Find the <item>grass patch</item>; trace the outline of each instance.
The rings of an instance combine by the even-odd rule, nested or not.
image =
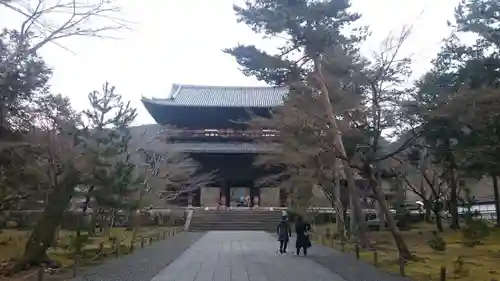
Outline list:
[[[491,235],[486,239],[482,240],[482,244],[474,247],[467,247],[462,242],[462,235],[461,231],[446,230],[442,235],[447,245],[445,251],[441,252],[431,249],[427,243],[431,238],[434,226],[430,224],[415,225],[412,230],[402,232],[405,241],[417,260],[408,262],[405,267],[406,275],[417,281],[439,280],[440,267],[445,266],[447,271],[448,280],[473,281],[489,281],[493,279],[500,279],[500,229],[492,229]],[[392,235],[387,231],[369,232],[370,238],[378,252],[378,264],[380,268],[388,271],[399,273],[398,251],[392,241]],[[332,233],[336,230],[336,225],[324,225],[314,227],[317,234],[316,242],[331,246],[331,241],[320,237],[326,233],[326,228],[330,228]],[[373,252],[361,249],[360,259],[373,263]],[[353,243],[347,243],[345,247],[346,251],[353,252],[355,247]],[[336,249],[340,249],[340,242],[338,241],[333,244]]]

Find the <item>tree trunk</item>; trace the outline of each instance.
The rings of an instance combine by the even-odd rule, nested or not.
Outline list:
[[[385,214],[383,208],[379,205],[381,205],[377,200],[376,204],[377,210],[377,215],[379,219],[379,230],[381,231],[385,230],[386,222]]]
[[[344,212],[344,207],[342,203],[341,197],[340,182],[340,161],[337,159],[335,159],[334,173],[335,175],[334,191],[335,201],[334,206],[336,214],[337,233],[342,236],[345,237],[345,223],[343,214]]]
[[[99,211],[97,210],[93,210],[93,212],[89,214],[90,216],[89,227],[88,231],[90,236],[95,236],[96,234],[96,228],[98,223]]]
[[[111,211],[109,218],[108,227],[107,232],[108,230],[108,237],[111,237],[112,233],[112,228],[114,227],[115,223],[116,212],[117,212],[115,208],[112,208]]]
[[[21,259],[16,264],[13,271],[19,271],[24,269],[28,265],[33,265],[38,264],[46,259],[46,250],[52,245],[56,231],[62,220],[65,212],[72,197],[73,193],[73,184],[71,187],[61,186],[55,189],[50,196],[43,212],[41,216],[30,235],[30,236],[26,244],[24,253]]]
[[[441,214],[444,209],[444,206],[436,195],[436,199],[434,201],[430,201],[428,202],[430,210],[434,213],[435,217],[435,224],[439,232],[443,232],[444,231],[442,222],[442,218]]]
[[[354,219],[357,225],[357,229],[360,245],[365,248],[370,246],[369,240],[367,234],[367,230],[366,223],[362,214],[361,204],[358,199],[359,195],[355,182],[350,164],[346,159],[348,158],[343,142],[340,129],[338,125],[337,118],[333,109],[330,98],[328,89],[324,78],[321,64],[318,57],[314,58],[315,71],[318,76],[318,81],[321,89],[327,115],[333,130],[335,138],[334,141],[333,146],[336,152],[343,158],[342,163],[342,167],[346,176],[349,195],[355,200],[351,200],[353,205],[353,210],[351,210],[351,219]]]
[[[496,214],[496,227],[500,227],[500,194],[498,184],[498,179],[497,175],[492,175],[493,184],[494,198],[494,202]]]
[[[450,199],[449,206],[451,217],[451,223],[450,228],[456,230],[460,228],[459,222],[458,205],[458,198],[457,193],[458,187],[454,168],[450,168],[449,171],[450,194]]]
[[[81,214],[77,216],[77,220],[76,239],[76,250],[75,248],[76,255],[81,255],[82,251],[82,239],[81,235],[82,227],[86,220],[86,217],[89,205],[91,198],[90,194],[94,189],[93,185],[89,190],[85,197],[85,200],[83,204]]]
[[[406,260],[412,260],[413,256],[410,251],[397,227],[397,225],[393,215],[383,195],[380,187],[369,165],[365,165],[365,174],[369,177],[371,186],[373,187],[373,191],[376,198],[384,212],[387,220],[388,227],[393,237],[395,243],[398,249],[400,257]]]
[[[135,241],[136,236],[138,231],[141,226],[141,214],[137,211],[140,211],[142,207],[142,202],[147,190],[148,190],[148,182],[149,175],[148,170],[146,167],[144,171],[146,177],[144,182],[141,186],[143,187],[139,190],[139,197],[137,206],[137,210],[133,210],[135,211],[131,214],[133,217],[133,228],[132,241]]]
[[[424,200],[424,204],[425,218],[425,222],[430,223],[432,223],[431,215],[432,213],[432,209],[431,204],[428,200]]]
[[[443,209],[439,207],[440,202],[435,202],[433,207],[432,210],[435,216],[435,221],[438,232],[442,233],[443,231],[444,233],[443,224],[442,226],[441,209]]]
[[[356,207],[354,205],[357,198],[359,198],[360,197],[355,197],[351,194],[350,193],[349,201],[350,219],[349,224],[350,222],[349,231],[349,237],[353,237],[351,236],[357,237],[358,233],[358,222],[357,224],[358,218],[355,212]]]
[[[115,222],[117,211],[115,208],[112,208],[112,210],[110,218],[110,224],[109,222],[110,231],[114,226],[115,228]]]

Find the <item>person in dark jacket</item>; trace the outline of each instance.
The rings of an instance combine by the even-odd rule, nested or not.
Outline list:
[[[310,246],[311,248],[311,243],[309,235],[311,228],[310,224],[305,222],[302,216],[298,216],[296,222],[295,226],[296,238],[296,254],[299,255],[302,248],[304,256],[307,256],[307,250]]]
[[[278,241],[280,242],[280,246],[279,250],[281,254],[286,253],[289,239],[291,236],[291,228],[285,216],[281,220],[277,227],[277,231]]]

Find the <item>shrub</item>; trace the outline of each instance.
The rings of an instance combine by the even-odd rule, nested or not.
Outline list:
[[[462,230],[462,235],[464,239],[464,245],[471,247],[481,244],[481,240],[489,236],[490,234],[490,229],[486,221],[481,219],[468,219],[465,226]]]
[[[433,236],[428,242],[429,247],[434,250],[437,251],[445,251],[446,249],[446,244],[445,240],[438,235],[436,231],[433,231]]]
[[[453,263],[453,274],[455,278],[465,277],[469,276],[469,269],[465,267],[465,262],[462,256],[458,256],[456,260]]]
[[[325,224],[333,222],[335,222],[335,215],[331,213],[315,213],[313,217],[314,219],[314,223],[317,224]]]
[[[331,223],[336,221],[336,217],[335,214],[331,213],[312,213],[312,219],[316,225]],[[293,223],[300,214],[292,210],[288,210],[287,213],[288,221]]]
[[[396,215],[397,227],[401,230],[409,230],[412,222],[412,217],[410,213],[409,212],[405,212],[405,213],[398,214]]]

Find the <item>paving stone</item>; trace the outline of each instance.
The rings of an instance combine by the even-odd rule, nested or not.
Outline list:
[[[284,255],[277,253],[278,242],[276,238],[265,232],[253,231],[211,231],[195,243],[178,258],[154,277],[151,281],[286,281],[290,280],[299,281],[346,281],[311,259],[293,255],[292,253]]]
[[[144,249],[137,249],[132,254],[116,259],[110,260],[101,265],[85,269],[79,277],[70,280],[78,281],[148,281],[152,278],[184,252],[187,249],[204,235],[203,233],[194,233],[184,232],[172,237],[167,237],[166,240],[155,242],[151,245],[147,245]]]

